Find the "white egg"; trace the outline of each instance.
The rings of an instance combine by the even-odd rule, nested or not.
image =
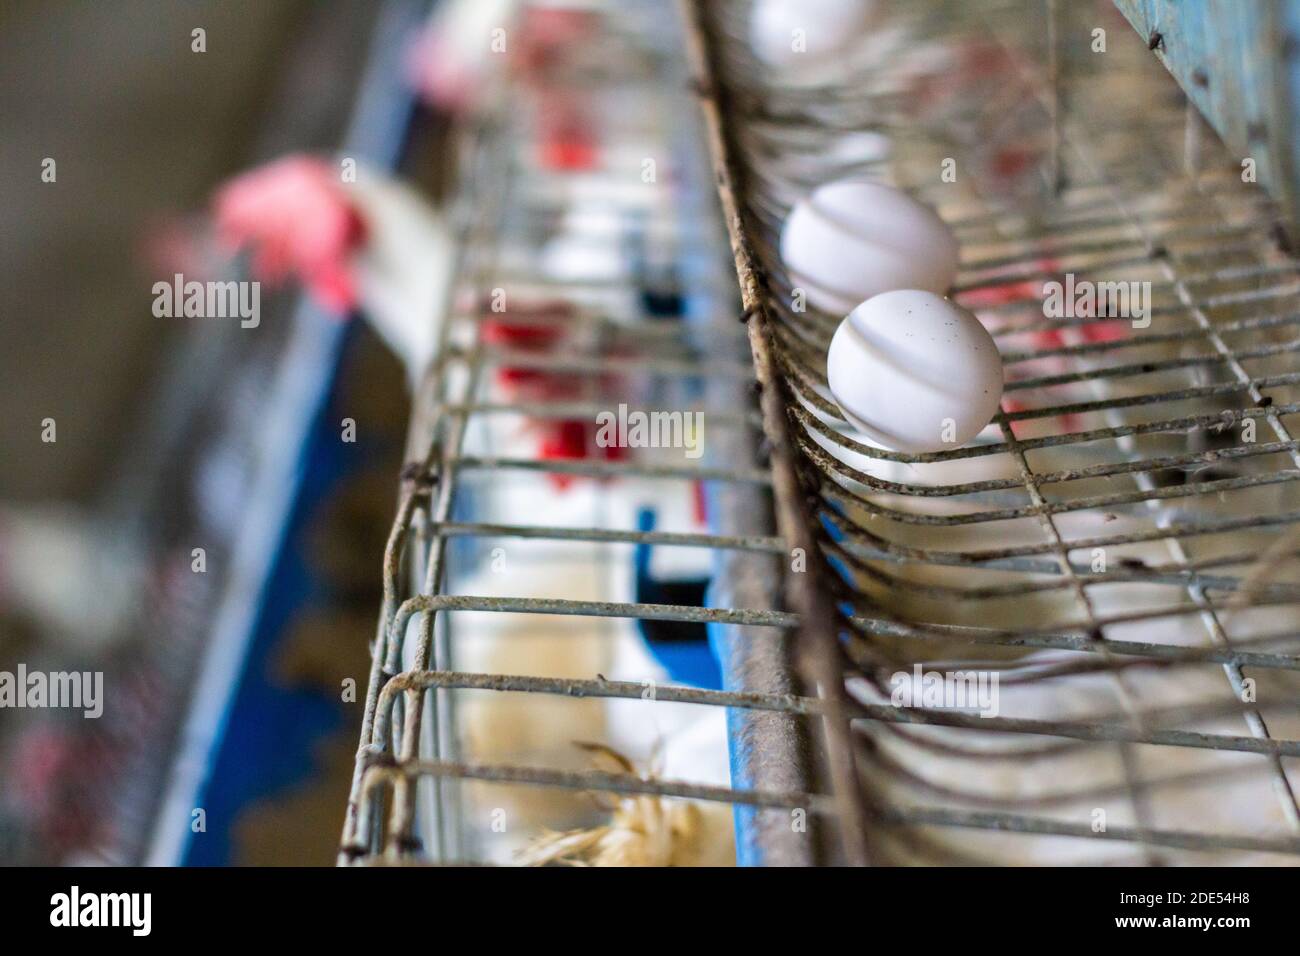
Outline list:
[[[951,231],[932,209],[898,189],[883,184],[856,180],[840,180],[820,186],[811,196],[797,202],[785,221],[780,240],[780,253],[793,285],[804,290],[809,302],[823,310],[842,316],[873,295],[896,289],[919,289],[941,294],[949,289],[957,274],[959,246]]]
[[[815,68],[823,65],[827,58],[841,54],[861,37],[875,6],[874,0],[758,0],[753,9],[750,24],[751,45],[756,55],[770,66],[786,69]]]
[[[823,158],[838,165],[861,165],[884,162],[893,155],[893,140],[888,136],[877,131],[865,130],[845,133],[836,137],[828,144]]]
[[[916,454],[957,448],[977,436],[998,411],[1003,384],[1001,357],[990,334],[972,313],[929,291],[897,290],[876,295],[855,308],[839,326],[828,349],[827,370],[830,390],[846,419],[873,442],[891,450]]]

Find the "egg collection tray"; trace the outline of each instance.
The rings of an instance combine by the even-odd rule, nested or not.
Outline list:
[[[994,3],[951,6],[924,3],[890,8],[904,39],[814,86],[778,85],[750,52],[745,4],[697,5],[695,61],[761,381],[765,382],[766,429],[780,450],[773,470],[786,491],[780,533],[824,558],[816,573],[791,576],[792,605],[800,610],[799,644],[835,718],[826,728],[828,765],[849,860],[891,862],[1180,862],[1263,857],[1275,863],[1296,852],[1296,586],[1294,385],[1296,267],[1272,203],[1206,129],[1109,5]],[[792,199],[845,174],[891,182],[934,205],[959,237],[963,258],[953,299],[977,313],[1000,345],[1008,385],[992,430],[970,446],[926,455],[901,455],[858,440],[826,389],[825,350],[840,317],[801,310],[775,242]],[[931,678],[998,673],[1001,714],[889,706]],[[1150,291],[1145,317],[1084,304],[1060,314],[1048,310],[1050,295],[1110,282]],[[865,130],[889,136],[892,155],[851,169],[837,161],[835,143]]]

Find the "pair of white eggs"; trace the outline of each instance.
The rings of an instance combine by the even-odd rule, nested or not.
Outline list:
[[[846,180],[826,184],[795,205],[782,230],[780,252],[792,284],[818,309],[846,316],[832,338],[826,362],[830,392],[847,420],[871,442],[889,450],[917,454],[953,449],[972,440],[986,427],[998,410],[1003,386],[1002,361],[991,335],[973,314],[943,297],[954,281],[958,266],[958,245],[951,232],[933,210],[897,189],[877,183]]]

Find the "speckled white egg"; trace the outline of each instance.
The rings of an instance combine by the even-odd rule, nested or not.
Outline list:
[[[831,393],[847,420],[873,443],[895,451],[916,454],[956,448],[970,441],[988,424],[998,410],[1003,384],[1001,357],[990,334],[972,313],[933,293],[919,290],[897,290],[876,295],[855,308],[839,326],[828,349],[827,370]]]
[[[770,66],[783,69],[820,68],[831,57],[838,55],[861,38],[875,7],[874,0],[758,0],[753,9],[750,24],[751,45],[757,57]]]
[[[959,246],[950,229],[931,208],[889,185],[853,179],[834,181],[817,188],[812,195],[796,203],[785,222],[780,239],[780,253],[794,287],[803,289],[811,305],[842,316],[871,296],[894,289],[921,289],[942,295],[956,279]]]

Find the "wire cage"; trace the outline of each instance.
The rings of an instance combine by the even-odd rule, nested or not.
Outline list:
[[[631,15],[605,21],[626,54],[572,68],[615,76],[682,137],[707,144],[713,165],[682,176],[719,193],[721,215],[703,203],[674,209],[689,257],[726,267],[719,227],[725,223],[741,291],[737,308],[716,284],[707,319],[680,327],[628,323],[597,282],[562,287],[582,330],[559,356],[512,349],[485,333],[484,293],[546,281],[508,262],[558,183],[517,157],[528,114],[516,106],[484,135],[472,195],[494,200],[495,213],[476,206],[463,277],[438,366],[420,396],[399,511],[385,561],[385,596],[341,857],[344,863],[474,858],[465,782],[686,798],[736,806],[739,860],[768,863],[1291,863],[1300,851],[1297,769],[1297,470],[1296,267],[1277,209],[1206,127],[1111,5],[998,0],[958,6],[930,1],[887,4],[857,50],[802,84],[776,83],[748,48],[750,4],[685,2],[680,20],[646,32]],[[804,306],[775,249],[790,204],[820,183],[847,175],[889,182],[933,204],[961,240],[961,273],[952,294],[992,331],[1007,378],[1001,412],[973,444],[933,454],[905,455],[862,442],[829,396],[823,357],[840,318]],[[458,671],[454,618],[463,612],[705,622],[723,629],[724,691],[657,685],[652,706],[726,707],[731,718],[731,786],[569,765],[484,761],[461,754],[456,694],[514,694],[536,699],[644,699],[642,681]],[[646,543],[714,552],[719,586],[709,608],[535,594],[512,575],[513,595],[456,594],[455,561],[483,562],[464,542],[519,538],[610,549]],[[490,416],[587,417],[639,394],[631,381],[655,377],[695,384],[715,439],[703,464],[507,458],[493,453],[483,421]],[[544,497],[524,495],[525,520],[462,521],[472,474],[538,473],[710,483],[714,533],[689,535],[555,519]],[[588,392],[518,407],[491,397],[492,368],[538,366],[580,378]],[[1050,308],[1052,285],[1132,288],[1146,305]],[[992,687],[984,711],[923,696],[933,678]],[[687,83],[675,36],[684,36],[703,129],[681,118]]]

